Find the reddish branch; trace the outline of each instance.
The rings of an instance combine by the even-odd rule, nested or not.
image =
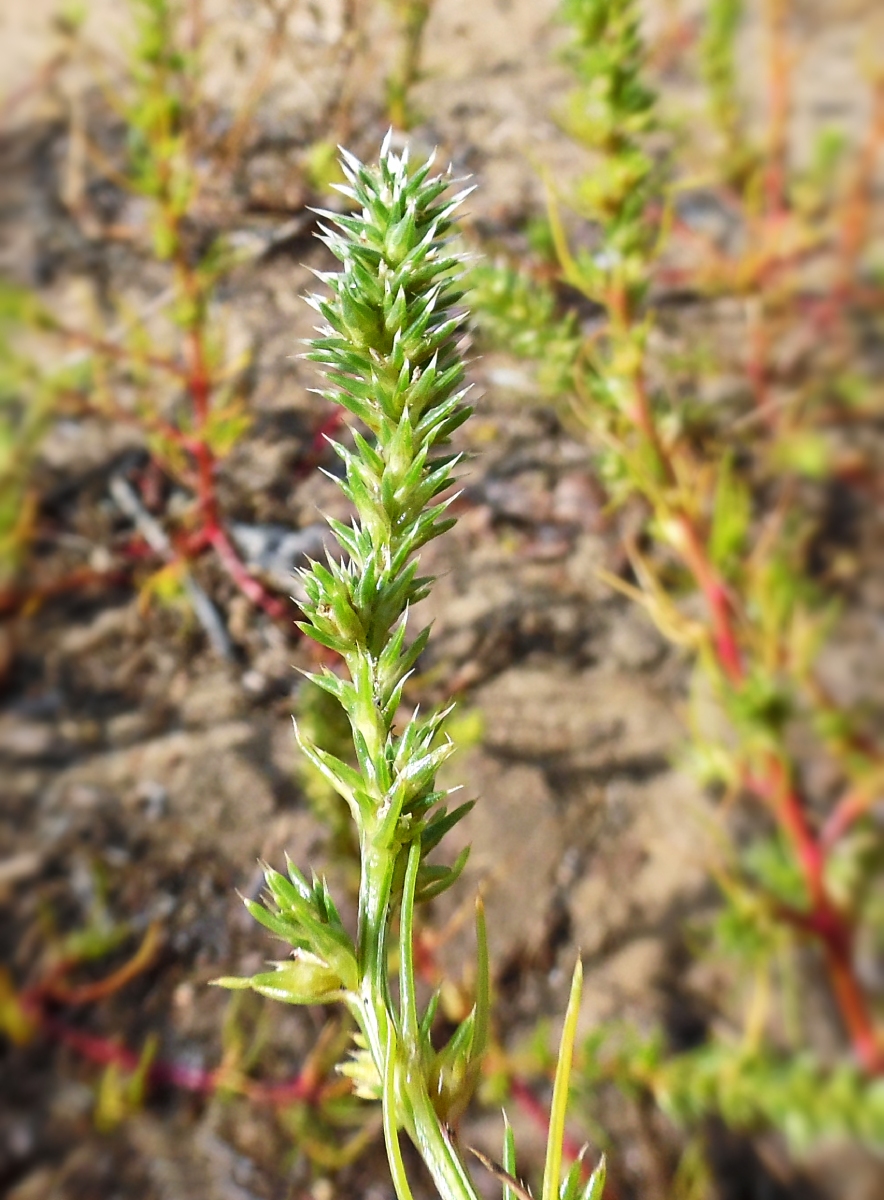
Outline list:
[[[234,1090],[255,1102],[280,1107],[300,1101],[316,1105],[339,1088],[339,1081],[326,1082],[310,1063],[295,1078],[279,1082],[256,1081],[242,1076],[225,1066],[209,1069],[174,1061],[159,1060],[150,1064],[146,1073],[146,1083],[152,1087],[169,1086],[196,1093],[210,1095],[222,1089]],[[103,1066],[116,1066],[128,1073],[135,1073],[141,1065],[141,1056],[115,1040],[87,1033],[48,1013],[29,1001],[24,1009],[39,1031],[54,1038],[92,1063]]]
[[[827,851],[848,827],[867,811],[873,799],[869,789],[850,789],[838,804],[821,832],[816,832],[786,760],[774,753],[766,754],[757,772],[747,772],[744,782],[747,789],[765,804],[788,842],[803,879],[810,905],[806,912],[782,911],[782,917],[820,943],[832,990],[857,1059],[870,1074],[884,1074],[884,1047],[853,966],[854,923],[832,898],[826,880]],[[697,525],[683,509],[674,513],[676,550],[698,586],[708,609],[712,650],[727,685],[737,693],[746,683],[746,668],[741,648],[737,615],[727,587],[711,560]],[[765,185],[766,221],[771,227],[785,218],[786,139],[789,109],[789,61],[783,33],[789,0],[769,0],[771,132]],[[878,146],[884,139],[884,76],[878,84],[874,122],[857,175],[851,204],[846,211],[842,234],[843,264],[853,272],[859,249],[867,234],[869,191]],[[627,416],[654,452],[667,483],[677,485],[676,471],[661,442],[644,383],[641,367],[633,380],[633,404]],[[749,369],[759,406],[764,410],[767,392],[763,330],[757,329]],[[614,330],[627,330],[631,319],[620,294],[613,289],[606,304]],[[788,266],[792,257],[773,253],[755,270],[754,285]]]
[[[188,388],[192,399],[197,436],[192,451],[196,460],[198,479],[198,502],[201,520],[201,536],[205,543],[212,546],[225,570],[243,594],[254,604],[262,609],[274,620],[285,620],[289,613],[289,607],[280,599],[271,595],[249,571],[238,555],[222,523],[215,484],[217,461],[208,440],[212,384],[206,361],[203,343],[199,328],[195,324],[190,331],[190,372]],[[194,285],[189,282],[187,287],[192,299],[196,299]]]
[[[765,803],[790,845],[804,881],[810,906],[806,913],[791,913],[791,922],[821,942],[832,989],[858,1061],[871,1074],[884,1073],[884,1051],[867,1001],[853,967],[854,924],[832,899],[825,878],[827,847],[833,843],[831,829],[818,836],[810,824],[805,804],[785,763],[773,754],[766,755],[760,774],[747,773],[744,781],[748,789]],[[710,562],[693,526],[685,518],[683,525],[686,537],[683,558],[703,593],[710,615],[716,659],[729,685],[738,691],[745,681],[734,614],[724,584]],[[840,824],[851,814],[846,805],[839,819]]]
[[[112,995],[155,963],[160,944],[160,929],[152,924],[134,955],[115,971],[99,980],[85,984],[75,984],[68,981],[69,973],[79,964],[79,960],[68,959],[58,962],[40,982],[22,992],[17,998],[17,1007],[24,1019],[21,1026],[32,1037],[37,1032],[53,1038],[95,1064],[118,1067],[132,1075],[143,1066],[143,1057],[114,1039],[95,1035],[76,1028],[50,1010],[56,1005],[79,1006],[95,1003]],[[338,1080],[327,1081],[316,1057],[312,1056],[294,1079],[277,1082],[256,1081],[243,1076],[229,1065],[208,1069],[172,1061],[154,1061],[148,1065],[145,1075],[147,1086],[170,1086],[197,1093],[210,1094],[223,1089],[233,1090],[256,1102],[282,1107],[298,1101],[316,1105],[348,1085]]]
[[[255,605],[265,611],[274,621],[290,620],[291,605],[269,593],[257,579],[250,573],[233,546],[225,529],[219,523],[206,529],[206,536],[216,553],[221,564],[242,593]]]
[[[812,828],[804,802],[784,761],[772,752],[766,756],[758,774],[748,773],[744,781],[749,791],[763,801],[787,839],[804,880],[810,906],[808,913],[791,914],[790,921],[821,944],[832,989],[857,1059],[870,1074],[884,1073],[884,1046],[878,1036],[868,1003],[853,968],[854,927],[851,920],[832,899],[825,879],[826,851],[839,831],[858,815],[860,802],[856,797],[844,801],[821,836]],[[713,652],[727,684],[737,692],[747,682],[735,610],[726,585],[716,569],[694,521],[682,510],[675,513],[676,549],[704,597],[708,611]],[[672,485],[678,480],[671,461],[661,444],[640,369],[635,378],[630,419],[654,451],[666,480]],[[626,316],[613,297],[613,324],[624,325]]]
[[[708,609],[716,657],[728,681],[736,687],[743,679],[743,664],[737,636],[733,623],[731,602],[725,585],[709,561],[694,523],[683,513],[678,517],[679,547],[683,560],[697,583],[704,597]]]

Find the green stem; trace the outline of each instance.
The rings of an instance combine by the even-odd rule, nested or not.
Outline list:
[[[388,1047],[390,1018],[387,976],[387,941],[390,919],[390,888],[393,871],[392,856],[387,852],[379,853],[366,845],[363,837],[362,872],[360,884],[357,950],[360,973],[359,998],[360,1025],[382,1078]]]
[[[384,1085],[385,1130],[394,1129],[404,1116],[407,1132],[424,1160],[442,1200],[481,1200],[455,1145],[434,1109],[427,1087],[416,1036],[399,1038],[389,996],[387,959],[389,927],[391,922],[390,885],[396,856],[364,845],[357,943],[361,975],[356,1016]],[[400,990],[407,1008],[413,1007],[416,988],[413,958],[412,917],[419,859],[419,848],[411,852],[403,898],[402,922],[408,936],[403,939],[400,956]]]

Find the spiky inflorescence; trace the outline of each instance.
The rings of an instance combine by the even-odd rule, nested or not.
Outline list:
[[[323,239],[342,264],[341,272],[320,275],[333,295],[309,300],[326,321],[306,357],[321,363],[331,387],[321,394],[348,409],[373,434],[371,442],[354,429],[354,449],[331,443],[347,469],[341,488],[357,510],[351,525],[329,520],[346,559],[313,565],[301,576],[305,593],[303,632],[344,656],[351,678],[347,682],[328,670],[314,680],[337,697],[349,716],[360,766],[359,779],[302,741],[304,750],[333,775],[363,833],[387,846],[410,842],[423,830],[427,842],[425,814],[437,803],[431,782],[449,747],[430,749],[444,714],[411,721],[399,738],[391,732],[405,681],[428,637],[426,628],[407,646],[405,632],[408,606],[424,596],[432,579],[418,576],[417,550],[454,524],[445,514],[452,497],[437,499],[451,484],[456,458],[445,452],[451,433],[467,418],[463,364],[456,345],[464,317],[458,312],[460,260],[446,240],[453,212],[470,189],[444,200],[451,176],[430,176],[432,158],[409,177],[406,157],[391,152],[385,141],[378,170],[370,170],[344,151],[344,166],[350,185],[340,189],[362,208],[357,215],[322,214],[333,224],[323,227]]]
[[[253,915],[292,946],[294,957],[251,979],[218,981],[296,1003],[344,1001],[360,1027],[354,1059],[346,1068],[362,1094],[382,1097],[386,1140],[399,1196],[409,1195],[396,1137],[403,1126],[418,1146],[442,1195],[453,1200],[476,1200],[477,1194],[443,1123],[461,1112],[476,1083],[487,1031],[488,959],[481,912],[478,919],[479,962],[476,1005],[441,1051],[430,1040],[435,1002],[418,1018],[412,946],[414,904],[450,887],[465,865],[465,851],[452,866],[426,863],[426,857],[471,805],[448,811],[434,777],[453,747],[439,736],[446,712],[421,717],[417,710],[399,733],[393,731],[405,683],[426,641],[428,629],[406,642],[407,608],[425,595],[431,580],[417,575],[419,549],[454,523],[446,515],[457,457],[447,451],[451,434],[466,418],[464,371],[457,344],[464,316],[458,309],[461,261],[449,242],[452,214],[467,192],[446,199],[451,175],[430,177],[431,160],[409,175],[406,155],[393,154],[386,141],[376,170],[342,152],[349,186],[341,188],[362,210],[348,216],[324,211],[323,239],[342,264],[341,272],[319,275],[332,295],[310,299],[325,321],[306,356],[321,363],[330,386],[323,394],[351,412],[368,434],[352,429],[353,447],[331,443],[346,466],[340,485],[356,510],[351,525],[329,519],[344,556],[313,564],[301,574],[305,594],[303,632],[343,656],[349,679],[327,669],[309,678],[339,700],[351,726],[358,769],[297,734],[303,752],[347,802],[359,831],[361,870],[357,936],[349,938],[322,879],[310,883],[289,863],[290,880],[268,868],[268,906],[246,901]],[[399,917],[398,1003],[393,1003],[388,943],[396,913]]]
[[[457,339],[464,315],[458,313],[460,260],[448,241],[452,214],[467,192],[445,199],[451,177],[430,177],[431,160],[409,177],[406,157],[393,154],[386,140],[376,170],[343,153],[349,186],[341,189],[362,207],[356,215],[325,214],[324,240],[343,265],[341,272],[321,276],[332,296],[311,301],[326,321],[307,356],[322,364],[331,386],[324,394],[347,409],[369,430],[370,440],[354,429],[352,450],[333,443],[347,470],[341,486],[357,511],[351,526],[329,520],[346,558],[313,565],[302,575],[305,593],[303,632],[343,655],[349,679],[328,670],[309,678],[339,700],[351,725],[358,770],[298,735],[303,752],[347,802],[359,831],[361,870],[356,940],[349,938],[323,879],[308,882],[289,862],[289,879],[268,868],[268,907],[246,900],[252,915],[293,947],[292,958],[251,979],[218,980],[228,987],[249,987],[289,1003],[344,1001],[358,1025],[357,1050],[345,1069],[362,1095],[382,1098],[384,1135],[398,1199],[413,1200],[397,1138],[402,1127],[415,1143],[443,1200],[480,1200],[448,1127],[461,1114],[476,1085],[488,1032],[489,962],[481,903],[477,905],[478,956],[475,1006],[439,1050],[431,1037],[439,995],[418,1012],[413,944],[415,903],[449,888],[465,865],[465,851],[451,867],[427,864],[426,856],[471,806],[467,803],[449,813],[434,778],[452,746],[437,739],[446,713],[412,717],[398,735],[393,729],[403,687],[428,636],[427,629],[406,645],[407,606],[423,596],[432,580],[417,576],[417,551],[453,523],[445,514],[456,461],[446,450],[451,433],[468,417]],[[580,995],[580,964],[575,972],[553,1101],[543,1200],[597,1200],[603,1183],[603,1165],[583,1184],[579,1163],[561,1180],[564,1111]],[[504,1172],[490,1164],[511,1196],[515,1163],[511,1130],[506,1139]],[[398,912],[398,1001],[394,1000],[388,942]]]

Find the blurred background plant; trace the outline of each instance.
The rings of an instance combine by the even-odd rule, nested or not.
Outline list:
[[[96,113],[74,100],[63,202],[88,238],[115,242],[162,267],[165,277],[153,302],[135,307],[120,294],[97,295],[86,320],[62,321],[31,294],[8,293],[3,307],[4,419],[3,515],[4,608],[27,602],[34,589],[12,589],[13,574],[23,566],[36,495],[28,482],[36,448],[53,417],[95,415],[140,429],[151,457],[153,490],[161,478],[175,515],[162,512],[159,531],[135,492],[123,504],[136,525],[136,541],[162,562],[141,584],[142,596],[192,606],[219,653],[230,654],[220,618],[192,576],[191,564],[209,549],[248,600],[278,620],[285,608],[246,563],[222,513],[217,480],[219,468],[248,428],[249,349],[232,344],[222,293],[232,273],[298,231],[286,227],[258,243],[227,232],[236,209],[251,126],[278,58],[289,51],[294,0],[266,5],[270,20],[257,67],[234,112],[222,114],[203,81],[213,38],[199,7],[179,0],[129,0],[135,29],[124,62],[110,62],[82,34],[84,11],[72,5],[58,21],[62,47],[42,73],[54,79],[71,63],[93,71],[104,110]],[[299,202],[305,185],[325,192],[340,176],[335,161],[335,140],[346,136],[352,119],[353,80],[365,72],[368,10],[356,1],[345,8],[340,87],[330,97],[320,127],[331,127],[331,137],[321,136],[305,151]],[[397,3],[391,9],[395,48],[384,86],[389,119],[396,128],[407,129],[413,119],[411,94],[420,77],[421,46],[432,3]],[[12,349],[28,330],[29,353]],[[7,101],[7,112],[25,98],[16,94]],[[74,585],[90,575],[80,570],[70,577]],[[106,212],[93,201],[100,192]],[[58,372],[45,367],[55,359]]]
[[[31,484],[33,462],[53,409],[52,392],[39,377],[37,365],[23,354],[13,339],[34,306],[33,297],[4,283],[0,300],[0,594],[10,588],[22,565],[31,535],[36,503]]]
[[[230,646],[212,602],[191,577],[190,562],[212,549],[238,589],[276,620],[285,609],[244,564],[223,519],[217,488],[218,468],[249,425],[245,394],[249,352],[230,347],[218,291],[242,257],[213,220],[211,188],[231,191],[235,167],[231,160],[255,100],[253,88],[223,136],[211,136],[210,111],[200,92],[205,33],[196,10],[188,12],[172,0],[132,0],[134,32],[122,79],[102,81],[102,94],[117,130],[114,149],[107,150],[91,135],[81,104],[74,106],[65,199],[68,208],[89,237],[118,241],[159,266],[164,275],[155,300],[139,311],[121,293],[98,296],[88,323],[66,322],[34,296],[20,296],[15,315],[38,347],[17,356],[16,403],[29,414],[27,426],[18,426],[17,478],[26,478],[29,449],[52,416],[93,416],[139,429],[150,457],[149,473],[140,480],[141,498],[125,478],[116,479],[115,498],[135,525],[136,540],[162,562],[140,583],[143,598],[190,599],[216,650],[227,655]],[[89,200],[101,186],[113,200],[110,208],[136,215],[134,224],[121,224],[111,213],[104,223]],[[157,494],[150,513],[142,498],[148,485]],[[54,371],[35,366],[54,359],[62,365]],[[91,62],[90,46],[84,45],[80,53]],[[91,63],[102,79],[103,63]]]
[[[433,8],[433,0],[388,0],[393,10],[399,43],[395,64],[388,74],[386,82],[386,94],[389,119],[394,128],[406,130],[415,122],[416,113],[413,107],[412,92],[421,77],[421,63],[423,42],[427,24]]]
[[[631,596],[694,664],[683,761],[720,797],[721,853],[708,869],[719,885],[721,908],[692,938],[694,953],[727,969],[731,985],[703,1015],[697,1047],[667,1052],[664,1042],[613,1029],[594,1035],[584,1048],[583,1071],[596,1122],[605,1123],[596,1083],[606,1078],[696,1131],[711,1113],[737,1128],[777,1127],[797,1150],[832,1137],[884,1145],[884,1027],[867,964],[880,954],[884,841],[872,811],[880,793],[882,758],[870,712],[835,701],[815,667],[843,605],[844,557],[825,545],[825,495],[864,473],[842,433],[876,413],[874,380],[853,335],[857,318],[880,327],[880,301],[865,258],[874,160],[882,141],[877,105],[866,140],[832,186],[832,136],[819,143],[824,168],[790,168],[785,144],[793,47],[786,2],[767,5],[768,96],[763,151],[747,135],[738,68],[742,10],[739,0],[715,0],[704,17],[696,52],[720,149],[715,166],[693,164],[697,154],[681,120],[669,121],[652,88],[637,0],[567,0],[560,9],[573,34],[568,58],[578,82],[560,119],[592,164],[569,191],[549,180],[549,213],[559,271],[529,274],[505,264],[477,269],[472,301],[485,340],[538,361],[538,387],[588,432],[592,457],[613,509],[627,510],[624,574],[603,573],[609,585]],[[708,375],[734,369],[719,357],[692,367],[660,352],[666,320],[656,306],[672,285],[702,296],[740,296],[746,311],[741,364],[746,389],[730,404],[704,402]],[[817,1058],[801,1001],[809,978],[825,975],[840,1027],[840,1055]],[[774,363],[774,347],[797,336],[813,365],[810,382],[795,386]],[[584,296],[598,314],[587,336],[562,284]],[[709,1180],[692,1143],[683,1169],[702,1193]],[[705,208],[716,208],[727,235],[711,237],[701,225]]]

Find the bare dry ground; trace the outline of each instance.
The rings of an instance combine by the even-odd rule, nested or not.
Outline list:
[[[715,898],[709,875],[711,803],[673,764],[683,732],[686,665],[638,611],[598,582],[596,570],[621,566],[618,531],[605,512],[583,442],[535,400],[530,372],[492,353],[472,365],[479,411],[463,438],[471,457],[456,530],[426,553],[426,566],[441,577],[421,616],[436,621],[420,688],[429,701],[455,692],[482,717],[483,737],[456,757],[451,774],[481,800],[460,833],[474,851],[457,896],[434,911],[430,925],[443,930],[480,883],[486,890],[501,1039],[514,1047],[544,1018],[562,1012],[574,952],[582,951],[588,975],[582,1030],[616,1015],[684,1037],[699,1003],[722,985],[691,962],[684,930]],[[273,951],[236,898],[259,888],[258,859],[323,862],[326,839],[298,786],[290,712],[307,651],[296,635],[249,610],[208,561],[199,576],[224,613],[236,647],[234,662],[214,658],[198,627],[178,613],[144,608],[129,585],[66,596],[20,618],[4,632],[0,846],[0,959],[21,985],[40,976],[56,932],[76,930],[104,908],[129,934],[100,970],[122,963],[152,923],[161,941],[153,964],[111,998],[58,1014],[65,1028],[139,1047],[156,1036],[160,1060],[199,1069],[221,1062],[227,996],[204,986],[214,975],[250,972]],[[143,1108],[106,1133],[93,1124],[99,1069],[59,1034],[0,1051],[0,1187],[11,1200],[230,1200],[393,1196],[377,1147],[338,1175],[314,1180],[281,1111],[241,1098],[197,1095],[171,1085],[152,1090]],[[222,299],[232,342],[252,350],[252,430],[222,469],[225,509],[242,523],[304,529],[341,504],[330,481],[301,471],[317,421],[311,367],[291,358],[312,322],[299,296],[311,286],[307,266],[324,266],[299,169],[335,75],[342,14],[332,1],[298,6],[291,44],[259,109],[243,187],[284,209],[271,217],[233,206],[229,231],[257,243],[294,219],[292,236],[238,271]],[[480,185],[470,204],[471,230],[489,245],[519,249],[523,221],[543,208],[542,169],[566,179],[581,168],[553,116],[568,87],[552,0],[438,0],[429,26],[415,147],[435,146]],[[3,139],[1,269],[19,281],[37,285],[55,311],[80,314],[99,281],[144,307],[159,287],[149,266],[85,232],[62,203],[74,158],[71,97],[88,106],[95,77],[85,67],[19,105]],[[40,554],[48,565],[103,560],[126,532],[107,492],[113,474],[144,465],[143,442],[130,430],[71,420],[57,425],[43,450]],[[862,121],[866,95],[856,65],[873,4],[803,3],[795,24],[804,52],[792,128],[799,157],[819,120]],[[722,1197],[811,1196],[869,1200],[884,1193],[884,1178],[869,1158],[837,1150],[795,1168],[774,1138],[755,1145],[723,1138]],[[659,1197],[677,1140],[662,1120],[610,1102],[618,1196]],[[216,97],[235,97],[260,51],[264,6],[251,0],[210,0],[214,52],[207,86]],[[8,0],[0,13],[0,75],[8,92],[25,86],[51,55],[52,0]],[[293,1076],[319,1033],[323,1015],[279,1009],[242,1014],[242,1024],[266,1024],[255,1075],[278,1080]],[[847,690],[874,681],[882,643],[873,585],[859,600],[832,670]],[[379,88],[390,23],[379,10],[350,132],[353,148],[370,155],[385,128]],[[128,30],[121,0],[93,0],[86,28],[96,43],[115,53]],[[494,1153],[500,1119],[479,1110],[467,1135]],[[664,82],[688,115],[697,92],[675,66]],[[439,960],[458,976],[463,930],[441,944]],[[757,61],[757,27],[746,30],[745,62]],[[739,340],[739,311],[713,315]],[[539,1136],[524,1119],[524,1142],[536,1155]],[[345,887],[345,868],[331,860],[332,878]],[[822,1010],[818,1036],[834,1037]]]

